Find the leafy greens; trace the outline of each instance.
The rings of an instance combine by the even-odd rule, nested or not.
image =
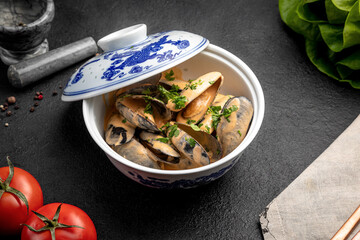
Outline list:
[[[360,11],[359,0],[279,0],[279,8],[281,19],[294,31],[305,37],[305,47],[307,55],[312,63],[322,72],[331,77],[341,82],[347,82],[354,88],[360,89]]]

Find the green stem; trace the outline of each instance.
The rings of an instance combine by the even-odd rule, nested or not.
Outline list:
[[[0,183],[0,198],[2,197],[3,193],[7,192],[13,194],[19,198],[20,200],[24,202],[27,208],[27,214],[29,214],[29,205],[26,197],[23,193],[18,190],[11,187],[10,186],[11,181],[14,175],[14,166],[10,160],[8,155],[7,157],[7,160],[9,168],[9,172],[8,177],[7,177],[4,182],[1,178]]]
[[[55,230],[58,228],[70,228],[74,227],[84,229],[83,227],[75,225],[68,225],[60,223],[58,221],[59,216],[62,204],[60,204],[57,209],[55,214],[52,220],[49,219],[41,214],[34,211],[32,211],[45,225],[45,226],[39,229],[35,229],[32,227],[26,224],[23,224],[27,227],[32,231],[35,232],[50,231],[52,239],[52,240],[56,240],[55,237]]]

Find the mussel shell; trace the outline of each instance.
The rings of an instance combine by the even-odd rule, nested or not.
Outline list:
[[[145,107],[147,104],[144,99],[144,95],[134,95],[126,97],[120,95],[117,99],[116,103],[116,107],[119,112],[130,122],[139,128],[154,132],[159,132],[159,130],[154,119],[153,115],[149,114],[145,114],[144,111]]]
[[[238,147],[245,137],[251,122],[253,114],[253,107],[251,101],[245,97],[235,97],[228,100],[224,106],[223,110],[232,106],[236,106],[238,107],[237,111],[232,112],[227,121],[225,117],[221,117],[221,119],[217,127],[216,132],[223,150],[223,156],[225,156],[232,152],[234,149]]]
[[[169,135],[171,131],[167,131],[167,135],[170,139],[172,143],[182,155],[191,160],[194,165],[194,166],[198,167],[208,165],[210,162],[210,158],[208,154],[204,148],[194,139],[194,146],[191,146],[190,141],[193,137],[183,130],[179,128],[177,128],[177,130],[179,134],[177,136],[175,135],[171,137]]]
[[[209,87],[204,91],[197,97],[186,106],[183,110],[178,113],[176,121],[182,123],[186,124],[189,120],[195,121],[195,123],[201,121],[207,112],[209,106],[211,106],[213,102],[217,95],[218,91],[222,84],[223,80],[223,78],[217,76],[219,75],[215,74],[214,73],[214,77],[218,77],[219,78],[214,78],[213,82],[210,87]],[[203,83],[206,84],[208,83]]]
[[[188,83],[188,81],[184,80],[182,77],[182,72],[179,68],[175,67],[174,67],[170,69],[169,69],[162,73],[161,78],[160,76],[159,84],[163,85],[166,89],[170,89],[172,85],[177,85],[181,91]],[[170,80],[165,77],[168,72],[169,74],[172,70],[174,74],[170,77],[173,78]]]
[[[203,131],[195,131],[191,126],[179,123],[177,123],[178,127],[179,128],[184,131],[197,141],[205,150],[207,153],[210,159],[210,163],[212,163],[220,159],[222,155],[222,148],[218,140],[213,136]]]
[[[166,160],[169,156],[172,157],[172,160],[176,160],[173,158],[179,158],[180,154],[168,143],[161,142],[161,141],[155,139],[164,138],[162,135],[151,133],[146,131],[142,131],[139,136],[140,139],[144,145],[148,148],[160,158]]]
[[[105,139],[107,143],[111,146],[116,146],[124,144],[128,142],[133,138],[135,131],[136,127],[127,121],[126,120],[122,115],[118,114],[115,114],[111,116],[107,125],[107,129],[105,133]]]
[[[211,134],[214,130],[214,128],[212,125],[213,121],[211,112],[207,112],[204,117],[199,124],[201,130]],[[222,110],[223,108],[223,107],[228,100],[234,96],[230,95],[225,95],[218,93],[215,99],[212,104],[212,106],[220,106]]]
[[[118,90],[117,89],[116,96],[117,96],[132,89],[139,88],[137,87],[147,86],[151,85],[156,86],[161,76],[161,74],[157,74],[141,81],[122,88]]]
[[[163,168],[166,170],[178,170],[191,169],[199,167],[199,166],[189,159],[183,156],[178,160],[178,163],[165,163],[163,164]]]
[[[134,138],[127,143],[120,146],[117,146],[113,147],[114,151],[115,151],[120,155],[128,160],[143,166],[157,169],[161,169],[156,161],[149,157],[149,150],[148,150],[140,143]]]
[[[190,88],[192,87],[185,88],[181,91],[180,96],[185,96],[187,100],[182,108],[178,109],[173,101],[174,100],[169,100],[169,101],[166,106],[172,111],[177,112],[179,112],[210,87],[218,81],[221,81],[220,86],[224,78],[220,72],[211,72],[201,76],[195,80],[188,84],[193,85],[197,87],[194,89]]]

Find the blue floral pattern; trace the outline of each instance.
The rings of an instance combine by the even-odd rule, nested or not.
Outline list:
[[[128,74],[138,73],[142,71],[142,67],[138,66],[137,65],[145,62],[152,59],[157,58],[159,63],[167,60],[171,60],[181,53],[181,51],[173,54],[171,49],[163,54],[157,54],[157,52],[164,48],[162,45],[167,44],[171,44],[176,46],[180,49],[185,49],[190,45],[189,41],[185,40],[173,41],[166,39],[170,36],[169,35],[162,36],[158,41],[145,46],[140,50],[130,50],[126,52],[120,54],[116,53],[111,56],[110,60],[114,61],[108,69],[106,70],[101,78],[107,81],[111,81],[117,78],[120,78],[126,75],[126,73],[122,71],[127,67],[132,67]],[[110,54],[105,57],[109,58]]]
[[[208,40],[200,36],[180,31],[171,31],[151,35],[141,42],[135,44],[127,47],[112,51],[96,56],[79,69],[71,78],[68,82],[64,90],[63,95],[68,97],[73,96],[75,100],[80,98],[77,96],[87,96],[87,93],[100,91],[104,93],[104,89],[114,90],[113,86],[117,86],[121,87],[121,83],[134,79],[141,78],[144,74],[148,74],[152,72],[158,73],[159,69],[165,69],[166,65],[174,66],[174,63],[179,63],[187,59],[195,53],[199,52],[207,46]]]
[[[231,164],[219,170],[219,171],[206,176],[199,177],[193,180],[184,180],[186,179],[177,180],[173,182],[169,182],[169,180],[167,179],[163,179],[150,177],[146,178],[142,177],[139,173],[129,171],[128,173],[137,181],[144,185],[151,187],[158,188],[166,189],[185,188],[191,188],[196,186],[205,184],[217,179],[226,173],[236,162],[236,160],[233,160]]]
[[[90,62],[81,67],[78,72],[75,76],[71,81],[71,84],[75,84],[76,83],[80,80],[82,79],[83,75],[82,71],[83,71],[85,67],[91,64],[100,60],[101,59],[97,59],[95,60]]]

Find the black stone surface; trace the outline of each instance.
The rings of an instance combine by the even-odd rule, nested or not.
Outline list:
[[[210,42],[228,50],[244,61],[256,74],[264,90],[266,106],[264,122],[256,140],[246,150],[241,159],[225,176],[210,184],[196,189],[169,191],[155,190],[141,186],[119,173],[93,141],[87,131],[82,116],[81,102],[65,103],[60,100],[61,90],[58,86],[64,86],[79,64],[66,69],[22,90],[12,88],[7,82],[6,67],[0,64],[0,100],[5,101],[6,96],[15,95],[20,108],[7,118],[4,112],[0,112],[0,166],[6,166],[5,156],[9,155],[16,166],[25,169],[36,177],[43,189],[45,203],[60,202],[73,204],[83,209],[92,218],[98,233],[98,239],[262,239],[257,215],[310,164],[320,154],[327,148],[360,113],[360,92],[345,84],[341,84],[317,71],[307,58],[302,38],[289,30],[280,20],[277,0],[181,1],[118,1],[104,0],[78,1],[62,0],[55,2],[56,14],[48,38],[51,50],[91,35],[96,40],[113,31],[139,23],[147,23],[149,33],[178,29],[196,33],[208,38]],[[36,91],[44,91],[44,98],[33,113],[29,112]],[[52,97],[52,91],[58,91],[58,95]],[[7,121],[10,127],[3,127]]]

